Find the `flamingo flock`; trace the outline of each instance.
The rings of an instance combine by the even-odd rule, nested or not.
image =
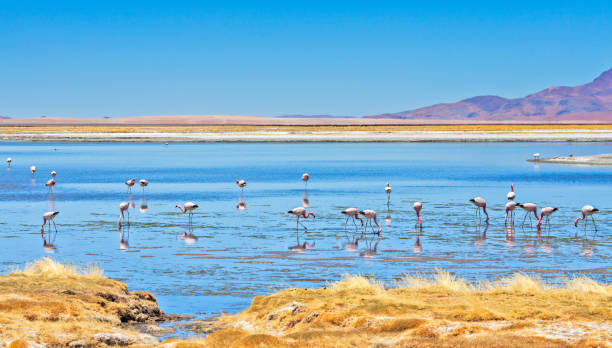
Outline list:
[[[523,209],[525,213],[521,226],[524,226],[528,217],[531,226],[533,215],[537,221],[535,226],[539,229],[543,226],[550,230],[550,218],[559,208],[549,206],[541,208],[539,212],[535,203],[519,203],[515,201],[517,195],[514,189],[514,184],[510,184],[510,190],[506,196],[504,225],[515,225],[514,216],[517,207]],[[350,219],[358,231],[357,219],[365,234],[368,229],[374,234],[381,236],[382,228],[377,220],[377,214],[375,210],[369,209],[360,210],[354,206],[341,210],[341,214],[346,216],[344,226],[345,232]],[[315,218],[315,212],[307,211],[308,203],[306,190],[303,201],[303,205],[292,209],[286,212],[296,217],[296,233],[300,226],[307,232],[307,227],[299,219]],[[585,229],[590,221],[597,231],[597,226],[593,215],[601,211],[590,205],[584,205],[581,210],[581,215],[574,220],[574,227],[582,221]],[[490,219],[487,209],[487,201],[483,198],[478,196],[468,200],[475,208],[475,217],[478,221],[482,221],[482,213],[485,217],[484,221],[488,224]],[[192,201],[175,205],[183,214],[188,214],[188,224],[192,226],[194,210],[200,206]],[[60,211],[50,211],[43,214],[43,222],[41,226],[41,233],[44,232],[44,228],[47,224],[50,232],[52,222],[57,232],[57,227],[54,220]],[[126,214],[129,225],[129,209],[132,204],[123,201],[119,206],[120,212],[118,222],[120,229]],[[416,215],[415,226],[422,227],[423,223],[421,212],[424,204],[420,202],[413,202],[413,208]],[[51,178],[44,184],[51,191],[56,184],[56,171],[51,171]],[[392,189],[388,181],[384,188],[387,198],[387,205],[389,205]],[[129,193],[136,182],[136,178],[124,181]],[[243,193],[247,183],[244,179],[234,181]],[[308,173],[303,173],[301,179],[305,185],[305,190],[310,177]],[[363,232],[361,237],[347,244],[347,248],[356,247],[359,241],[363,236]],[[247,209],[242,196],[236,209],[241,210]],[[138,183],[142,187],[143,193],[149,182],[145,179],[141,179]],[[310,249],[315,245],[305,244],[298,245],[297,249]],[[33,177],[36,172],[36,166],[32,165],[29,169]],[[5,161],[10,169],[12,158],[8,157]],[[141,206],[141,211],[146,210],[146,201]],[[418,239],[415,247],[419,244]]]

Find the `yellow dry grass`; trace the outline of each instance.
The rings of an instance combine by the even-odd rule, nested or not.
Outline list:
[[[133,330],[123,328],[122,323],[151,319],[156,314],[162,315],[153,296],[147,293],[130,293],[124,284],[104,277],[101,270],[93,265],[82,268],[71,265],[61,264],[49,258],[45,258],[28,265],[24,270],[16,270],[7,275],[0,276],[0,346],[5,346],[12,342],[12,346],[18,347],[24,342],[44,343],[51,346],[66,346],[73,341],[92,346],[105,346],[104,342],[94,339],[93,335],[101,333],[120,334],[131,339],[135,343],[144,341],[145,337]]]
[[[473,284],[440,270],[432,280],[419,277],[406,277],[390,288],[377,281],[359,276],[349,276],[322,289],[288,289],[272,295],[255,297],[250,307],[241,313],[221,317],[216,324],[222,329],[203,340],[180,343],[167,342],[169,347],[376,347],[608,347],[612,341],[612,286],[600,284],[586,277],[567,279],[564,286],[550,286],[539,279],[520,274],[490,282]]]
[[[238,125],[195,126],[110,126],[83,125],[67,126],[0,126],[0,134],[39,133],[147,133],[222,133],[245,132],[348,132],[357,131],[380,132],[419,131],[449,132],[456,131],[460,132],[479,131],[516,131],[539,130],[559,131],[570,130],[612,130],[612,124],[498,124],[464,125],[459,124],[455,125],[352,125],[342,126],[338,125],[308,126]]]

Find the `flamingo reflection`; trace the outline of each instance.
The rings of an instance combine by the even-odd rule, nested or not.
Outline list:
[[[381,235],[376,238],[376,243],[372,246],[372,241],[368,241],[366,238],[366,248],[362,253],[361,251],[360,256],[369,258],[374,257],[377,253],[377,247],[382,239]]]
[[[120,239],[120,249],[123,250],[127,250],[129,247],[129,236],[130,226],[128,223],[126,229],[125,233],[123,232],[122,227],[120,224],[118,227],[118,232]]]
[[[238,203],[236,207],[237,210],[245,210],[246,208],[246,203],[244,199],[245,198],[240,197],[238,200]]]
[[[140,205],[139,209],[141,213],[145,213],[148,209],[148,205],[146,197],[142,197],[140,201]]]
[[[421,241],[420,239],[422,231],[422,226],[418,226],[416,235],[417,233],[417,238],[413,247],[413,251],[416,253],[421,253],[422,251]]]
[[[55,245],[55,241],[57,234],[57,229],[54,234],[49,230],[46,237],[44,231],[41,231],[40,236],[41,234],[41,238],[43,241],[43,250],[47,253],[55,253],[57,249]]]

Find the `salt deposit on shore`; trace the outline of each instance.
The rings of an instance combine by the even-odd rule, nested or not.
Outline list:
[[[607,166],[612,166],[612,154],[599,154],[601,155],[581,156],[567,156],[547,158],[535,159],[527,160],[531,162],[548,163],[568,164],[579,165]]]
[[[586,142],[601,142],[612,141],[612,132],[608,130],[576,129],[562,130],[531,130],[509,131],[314,131],[310,130],[298,131],[251,131],[229,132],[137,132],[126,133],[100,132],[54,132],[50,131],[5,133],[0,134],[0,139],[4,141],[43,141],[54,142],[58,141],[75,142],[565,142],[569,141]]]

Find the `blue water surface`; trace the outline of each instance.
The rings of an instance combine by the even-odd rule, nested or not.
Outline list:
[[[14,159],[10,169],[0,169],[0,260],[2,274],[44,256],[79,264],[99,264],[107,276],[125,282],[131,290],[152,291],[165,312],[206,316],[246,309],[254,295],[270,293],[288,287],[320,287],[349,273],[375,277],[391,285],[406,274],[428,275],[441,268],[473,281],[490,280],[519,271],[537,275],[551,282],[562,282],[561,277],[585,274],[599,281],[611,282],[612,247],[610,227],[612,168],[542,164],[536,165],[526,161],[535,151],[545,156],[612,153],[612,143],[277,143],[148,144],[0,143],[0,156]],[[515,184],[516,201],[560,208],[551,216],[550,227],[539,233],[528,223],[522,229],[523,211],[516,211],[516,229],[504,229],[504,207],[511,182]],[[368,233],[353,250],[350,245],[361,232],[350,223],[345,232],[341,209],[352,207],[377,210],[383,239]],[[584,204],[592,204],[603,211],[596,217],[598,230],[572,226]],[[296,232],[296,218],[286,211],[302,205],[305,197],[316,218],[303,221],[309,230]],[[467,200],[476,196],[487,198],[490,225],[475,222],[473,207]],[[40,234],[43,213],[50,210],[61,211],[55,220],[59,232]],[[175,206],[187,201],[199,203],[191,225]],[[129,218],[118,231],[119,205],[123,200],[133,203]],[[412,207],[414,201],[423,201],[423,228],[419,236]],[[143,190],[137,184],[129,195],[123,182],[131,178],[148,180],[150,185]],[[56,185],[51,193],[44,185],[53,170],[57,171]],[[237,179],[248,180],[243,194],[235,183]],[[383,186],[389,181],[393,189],[389,202]],[[303,171],[311,175],[306,189],[301,177]],[[294,248],[306,242],[316,245],[311,249]],[[38,168],[34,176],[27,170],[31,164]]]

